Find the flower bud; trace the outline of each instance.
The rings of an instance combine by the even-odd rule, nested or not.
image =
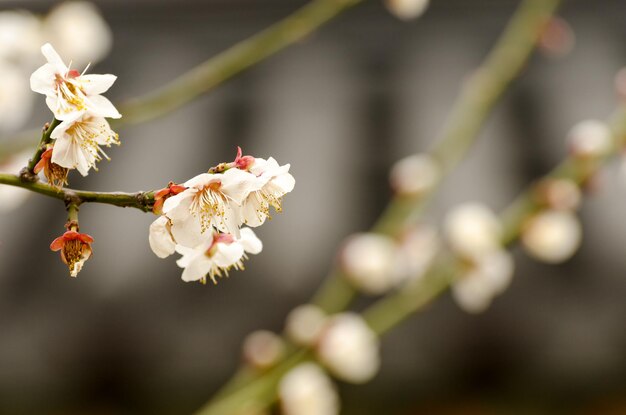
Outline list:
[[[456,207],[446,216],[444,226],[446,238],[452,249],[458,254],[469,259],[474,259],[499,249],[502,230],[501,225],[498,219],[492,211],[484,205],[476,203],[466,203]]]
[[[303,346],[311,346],[315,344],[325,324],[327,318],[324,312],[318,307],[311,304],[305,304],[297,307],[291,311],[287,317],[285,330],[287,335],[294,343]]]
[[[579,186],[571,180],[567,179],[548,179],[539,184],[538,195],[541,203],[544,203],[551,208],[557,210],[574,210],[578,208],[582,198]]]
[[[282,379],[279,385],[279,396],[283,415],[338,415],[340,407],[338,394],[332,382],[320,367],[313,363],[305,363],[296,367],[287,373]]]
[[[568,22],[560,17],[551,17],[545,25],[540,35],[538,46],[541,51],[548,56],[557,58],[569,54],[575,46],[575,34]]]
[[[405,281],[414,281],[420,279],[428,269],[439,248],[440,240],[438,233],[433,227],[423,224],[411,228],[403,235],[400,244],[399,252],[401,260],[399,269]]]
[[[95,240],[90,236],[86,234],[79,233],[76,231],[68,230],[61,236],[57,238],[51,243],[50,247],[52,251],[60,251],[62,261],[68,265],[71,277],[76,277],[81,270],[84,264],[90,257],[92,253],[91,243]]]
[[[338,378],[347,382],[356,383],[365,383],[375,376],[380,366],[379,347],[379,342],[375,333],[368,327],[366,323],[358,314],[346,312],[332,317],[323,332],[317,347],[317,354],[320,361]]]
[[[285,353],[285,347],[283,341],[279,336],[269,331],[259,330],[250,334],[245,338],[243,346],[243,356],[245,361],[251,366],[257,369],[267,369],[275,365]]]
[[[340,254],[340,262],[348,280],[357,288],[368,294],[381,294],[391,289],[399,283],[399,277],[397,271],[397,263],[398,255],[396,243],[389,237],[368,233],[362,233],[351,236],[346,242]]]
[[[399,19],[404,20],[409,20],[414,19],[422,15],[426,10],[429,4],[429,0],[386,0],[385,4],[388,10]]]
[[[596,158],[606,156],[612,149],[612,134],[606,124],[597,120],[585,120],[575,125],[570,131],[567,138],[569,144],[570,150],[575,157],[584,158]]]
[[[480,313],[487,309],[495,296],[503,292],[509,285],[513,275],[514,265],[511,255],[506,250],[497,250],[483,256],[455,281],[452,288],[452,295],[459,306],[465,311],[469,313]]]
[[[55,187],[60,188],[68,184],[67,177],[70,170],[51,161],[53,154],[53,148],[51,147],[42,153],[41,157],[35,166],[33,171],[36,175],[43,170],[44,175],[47,179],[48,183]]]
[[[402,159],[395,163],[390,172],[390,182],[393,189],[400,195],[419,195],[431,190],[438,180],[440,175],[439,166],[429,154],[417,154]]]
[[[521,237],[523,247],[535,259],[549,263],[558,263],[563,262],[571,257],[576,251],[581,244],[582,234],[581,226],[577,217],[572,212],[564,211],[549,210],[540,213],[531,218],[528,223],[524,226]]]

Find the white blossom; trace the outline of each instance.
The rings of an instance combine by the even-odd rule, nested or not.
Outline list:
[[[320,361],[338,378],[350,383],[365,383],[375,376],[380,366],[379,347],[379,342],[375,333],[368,327],[366,323],[358,314],[346,312],[334,316],[330,318],[317,346],[317,354]]]
[[[87,112],[96,117],[120,118],[121,116],[117,110],[109,100],[101,95],[109,89],[116,80],[116,76],[110,74],[102,75],[92,74],[86,75],[68,67],[49,43],[42,46],[41,50],[48,62],[35,71],[30,77],[31,89],[35,92],[46,95],[46,102],[48,106],[58,120],[65,120],[73,118],[80,114]]]
[[[253,163],[249,168],[249,172],[257,177],[260,186],[257,190],[253,190],[244,201],[240,210],[241,214],[241,222],[249,226],[256,227],[263,224],[270,214],[270,206],[280,213],[282,210],[282,197],[286,194],[292,191],[295,185],[295,180],[289,172],[290,165],[288,164],[281,166],[271,156],[269,159],[255,158]]]
[[[285,346],[281,337],[267,330],[259,330],[250,334],[244,339],[243,348],[243,356],[247,363],[253,367],[259,369],[266,369],[272,367],[283,355],[285,351]]]
[[[282,379],[278,387],[279,397],[283,415],[339,415],[339,398],[335,388],[332,382],[321,368],[313,363],[304,363],[290,370]]]
[[[521,234],[522,245],[529,254],[536,259],[549,263],[558,263],[563,262],[570,258],[580,246],[582,238],[582,229],[579,221],[577,217],[574,213],[567,211],[547,210],[532,217],[524,227]]]
[[[469,258],[477,258],[500,248],[500,240],[502,231],[500,222],[493,212],[485,206],[477,203],[466,203],[456,207],[446,216],[444,225],[446,238],[452,249],[459,255]]]
[[[55,140],[51,161],[68,169],[76,169],[85,177],[91,168],[95,168],[96,163],[103,158],[110,159],[100,146],[109,147],[113,144],[119,145],[118,135],[111,128],[105,118],[93,116],[88,113],[80,114],[74,116],[63,121],[52,131],[51,136]]]
[[[184,269],[182,276],[183,281],[206,281],[207,276],[216,284],[216,277],[227,276],[229,269],[244,269],[243,260],[247,258],[246,253],[257,254],[262,251],[262,243],[250,228],[242,228],[240,238],[235,239],[233,235],[221,233],[213,233],[212,237],[194,248],[189,248],[182,245],[176,245],[176,251],[183,256],[177,262],[178,266]]]
[[[220,174],[203,173],[183,183],[187,190],[167,199],[163,206],[163,213],[171,220],[171,231],[177,243],[189,247],[194,247],[203,242],[205,233],[211,232],[213,228],[225,233],[239,236],[239,228],[242,224],[240,209],[242,203],[251,192],[259,189],[262,185],[253,174],[234,168],[232,168]]]
[[[165,258],[171,255],[175,252],[176,244],[170,230],[171,225],[169,220],[166,216],[161,216],[151,224],[149,230],[149,243],[152,250],[159,258]]]
[[[417,18],[425,12],[429,4],[429,0],[385,0],[385,4],[390,12],[398,18],[402,20],[409,20]]]
[[[340,253],[340,262],[347,279],[357,288],[368,294],[381,294],[398,285],[401,277],[398,273],[398,261],[399,257],[397,244],[391,238],[371,233],[362,233],[351,236],[346,242]]]
[[[606,155],[611,151],[613,144],[612,132],[604,122],[596,120],[585,120],[575,125],[568,134],[567,138],[571,151],[575,156],[589,158],[593,158],[602,157]]]
[[[459,276],[452,286],[452,294],[458,305],[464,310],[469,313],[479,313],[485,310],[490,304],[493,298],[504,291],[509,285],[513,276],[514,264],[512,257],[506,250],[496,250],[480,257],[476,263],[472,264],[470,269]]]
[[[431,156],[427,154],[417,154],[402,159],[395,163],[390,172],[390,182],[392,187],[398,194],[405,195],[420,195],[432,189],[439,179],[440,175],[440,171],[439,166]]]
[[[285,330],[288,337],[296,344],[304,346],[313,346],[318,339],[323,329],[327,319],[326,314],[317,306],[310,304],[305,304],[297,307],[290,312],[287,317]]]
[[[100,61],[109,53],[112,43],[112,32],[96,8],[92,3],[83,1],[64,2],[52,9],[43,21],[42,29],[45,40],[56,46],[60,54],[64,56],[71,56],[74,64],[83,65]]]

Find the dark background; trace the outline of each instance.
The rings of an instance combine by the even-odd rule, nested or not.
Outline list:
[[[183,283],[173,257],[162,261],[151,253],[146,237],[153,215],[101,205],[84,205],[80,217],[83,231],[95,236],[94,255],[77,279],[70,279],[58,256],[47,249],[51,240],[63,231],[65,216],[61,203],[34,194],[22,209],[0,216],[0,414],[186,414],[199,407],[238,365],[242,338],[255,329],[281,330],[286,312],[308,299],[332,264],[336,247],[349,233],[369,228],[388,200],[387,171],[396,159],[427,147],[441,129],[462,81],[481,61],[513,11],[516,1],[433,0],[425,16],[406,24],[390,16],[378,1],[368,1],[338,18],[322,30],[175,113],[143,125],[121,129],[122,146],[109,151],[112,160],[86,179],[71,176],[72,187],[100,190],[132,190],[161,188],[170,180],[183,181],[219,162],[233,159],[237,144],[250,154],[290,163],[298,185],[285,200],[285,212],[257,231],[264,242],[264,252],[248,261],[246,272],[236,272],[217,286]],[[605,171],[599,191],[584,202],[581,214],[585,235],[582,249],[571,261],[559,266],[539,265],[517,251],[514,284],[481,316],[465,315],[447,295],[383,339],[383,370],[366,386],[341,386],[345,414],[626,414],[626,234],[624,201],[626,184],[615,164]],[[606,118],[616,104],[612,78],[626,60],[626,4],[622,1],[569,1],[561,11],[577,33],[576,49],[558,61],[538,54],[495,112],[476,146],[438,196],[430,216],[437,220],[455,203],[478,200],[500,210],[532,179],[549,170],[565,153],[564,135],[575,122],[587,118]],[[117,74],[119,79],[108,95],[115,103],[150,90],[293,11],[303,1],[199,1],[105,0],[97,2],[114,33],[113,53],[91,71]],[[39,1],[4,1],[0,8],[22,7],[43,13],[54,3]],[[30,126],[42,125],[50,117],[41,98]]]

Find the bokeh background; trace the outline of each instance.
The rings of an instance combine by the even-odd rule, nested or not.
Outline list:
[[[108,152],[113,161],[101,163],[99,174],[70,177],[73,188],[130,191],[163,187],[169,180],[182,181],[219,162],[232,159],[238,144],[246,153],[290,163],[298,185],[284,201],[285,211],[259,230],[265,250],[217,286],[183,283],[174,259],[160,260],[151,253],[146,237],[153,215],[101,205],[84,205],[81,211],[81,230],[96,237],[95,252],[78,279],[69,279],[65,267],[47,246],[63,229],[65,213],[60,202],[34,194],[21,209],[0,213],[0,414],[187,414],[202,405],[239,365],[242,338],[258,328],[280,331],[287,311],[308,300],[335,260],[335,249],[348,234],[369,228],[388,200],[387,171],[396,159],[425,148],[436,138],[464,79],[479,64],[512,13],[517,2],[505,0],[434,0],[426,14],[416,21],[402,22],[390,15],[379,1],[369,1],[341,16],[310,37],[168,116],[119,131],[123,145]],[[585,234],[581,251],[567,263],[557,266],[539,265],[517,250],[514,283],[483,315],[473,316],[462,312],[447,295],[382,339],[383,369],[373,382],[361,387],[340,384],[344,414],[626,414],[626,227],[624,223],[626,184],[616,163],[603,172],[596,190],[584,203],[581,214]],[[613,77],[626,60],[626,3],[618,0],[584,1],[568,1],[561,13],[576,32],[574,51],[559,59],[538,53],[490,119],[477,145],[439,193],[429,215],[434,223],[458,202],[482,201],[499,211],[529,182],[547,171],[566,153],[564,137],[571,125],[584,118],[605,118],[616,105]],[[113,32],[113,47],[108,57],[90,70],[97,73],[113,73],[120,77],[108,95],[115,103],[151,90],[282,17],[305,2],[298,0],[104,0],[95,2]],[[46,14],[54,1],[1,1],[0,10],[20,8]],[[38,96],[28,127],[38,127],[50,118],[42,98]],[[1,145],[14,133],[4,130]]]

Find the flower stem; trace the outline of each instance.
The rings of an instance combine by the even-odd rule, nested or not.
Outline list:
[[[0,184],[15,186],[20,187],[50,197],[62,200],[67,203],[73,203],[77,206],[86,202],[108,204],[120,207],[130,207],[139,209],[145,212],[149,212],[154,202],[154,191],[129,193],[121,192],[101,192],[87,191],[63,188],[57,188],[44,183],[22,181],[19,176],[5,173],[0,173]]]
[[[48,128],[44,128],[41,139],[31,159],[30,159],[26,168],[27,169],[25,173],[30,176],[32,181],[36,180],[34,169],[36,165],[39,161],[47,146],[52,140],[51,135],[53,131],[61,122],[55,118],[53,118],[52,122],[46,126]]]

